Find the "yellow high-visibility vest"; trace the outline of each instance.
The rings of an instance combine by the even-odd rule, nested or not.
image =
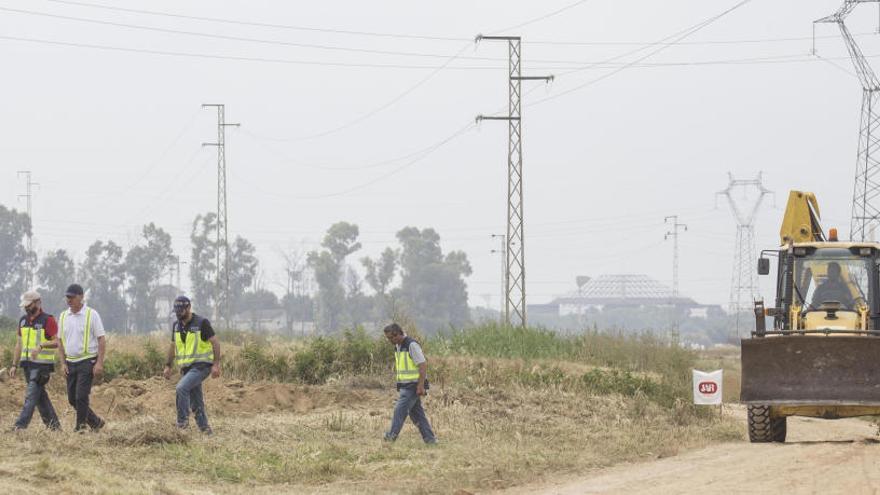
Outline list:
[[[409,350],[409,344],[414,341],[408,336],[395,352],[395,370],[398,383],[408,383],[417,382],[419,378],[419,374],[418,367],[410,355]]]
[[[175,357],[177,365],[182,368],[198,362],[213,363],[213,344],[209,341],[203,341],[201,337],[201,328],[202,318],[193,315],[192,319],[187,326],[187,331],[182,333],[179,329],[179,322],[175,322],[174,329]]]
[[[75,355],[70,354],[66,354],[65,359],[70,362],[76,362],[96,358],[98,352],[90,353],[89,351],[91,323],[91,318],[92,312],[91,308],[86,307],[86,317],[85,326],[83,334],[83,341],[81,352]],[[71,310],[66,310],[61,314],[59,332],[62,345],[65,344],[66,325],[65,324],[67,316]],[[70,349],[65,345],[65,354]]]
[[[49,341],[46,337],[45,332],[45,325],[50,315],[42,313],[33,320],[33,322],[28,322],[27,317],[23,317],[20,322],[20,327],[22,343],[22,347],[20,357],[21,362],[30,362],[42,364],[54,364],[56,359],[56,354],[54,349],[44,349],[40,350],[36,360],[32,360],[31,353],[34,349],[38,349],[41,343]]]

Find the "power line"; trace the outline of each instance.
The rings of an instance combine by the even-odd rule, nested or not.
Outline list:
[[[533,102],[531,105],[536,105],[550,101],[590,86],[613,76],[626,69],[631,65],[641,62],[668,48],[670,46],[659,44],[667,41],[673,37],[676,41],[680,41],[692,35],[725,16],[731,13],[752,1],[750,0],[741,0],[733,6],[684,30],[660,40],[656,48],[645,55],[639,57],[630,64],[625,65],[615,70],[566,90]],[[577,71],[571,71],[569,74]],[[567,74],[561,74],[562,77]]]
[[[480,71],[492,71],[503,69],[503,66],[458,66],[447,63],[439,65],[391,64],[334,62],[247,56],[242,56],[148,49],[23,37],[0,35],[0,40],[106,51],[135,53],[153,55],[212,60],[225,60],[245,62],[317,66],[343,68],[370,68],[412,70],[429,70],[435,73],[416,83],[416,88],[410,88],[386,103],[367,113],[372,116],[389,107],[424,84],[441,70]],[[848,57],[837,57],[811,58],[803,54],[790,54],[766,57],[758,57],[739,59],[731,59],[645,63],[640,62],[659,52],[660,50],[631,63],[611,64],[615,60],[633,53],[629,52],[598,62],[572,62],[575,66],[538,67],[544,70],[565,70],[558,77],[581,71],[616,69],[612,74],[606,74],[595,80],[590,81],[565,93],[571,92],[596,83],[626,69],[641,68],[725,65],[767,65],[797,63],[805,63],[834,60],[848,60]],[[260,136],[260,139],[286,141],[308,139],[315,136],[294,137],[290,139]],[[364,119],[357,118],[353,123],[340,126],[346,128]],[[880,58],[880,55],[867,55],[866,58]],[[336,132],[336,127],[325,132]],[[451,55],[457,59],[462,58]]]
[[[490,34],[499,34],[508,31],[517,30],[521,28],[547,19],[558,15],[564,12],[588,2],[589,0],[579,0],[548,13],[521,23],[491,32]]]
[[[440,66],[435,69],[425,77],[417,82],[412,86],[381,105],[366,113],[343,124],[320,132],[302,136],[290,138],[263,138],[272,141],[284,141],[286,142],[308,140],[326,136],[349,128],[374,116],[389,108],[424,85],[432,79],[459,57],[470,44],[468,43],[457,52],[451,56]]]
[[[724,45],[759,44],[812,41],[814,37],[788,37],[786,38],[765,38],[718,40],[690,41],[667,42],[662,44],[672,46],[691,46]],[[657,42],[630,41],[564,41],[542,40],[534,41],[530,40],[530,44],[547,45],[572,46],[655,46]],[[876,33],[860,33],[855,36],[876,36]],[[814,39],[831,39],[836,38],[835,36],[819,36]]]
[[[405,69],[424,70],[434,70],[441,66],[431,65],[418,65],[392,64],[332,62],[261,57],[225,55],[136,48],[94,44],[23,37],[9,36],[3,35],[0,39],[23,42],[101,50],[181,57],[220,60],[226,60],[301,65],[307,65],[331,67],[360,68]],[[475,68],[479,70],[497,69],[497,67],[487,68]],[[459,67],[461,69],[469,70],[471,68]]]
[[[280,194],[264,190],[257,184],[249,181],[248,185],[261,193],[261,195],[277,197],[287,199],[314,200],[342,196],[361,190],[393,176],[418,163],[438,150],[450,142],[476,127],[475,123],[471,122],[434,144],[418,156],[395,168],[386,173],[366,182],[334,192],[314,195],[294,195],[287,193]],[[236,176],[237,179],[247,183],[242,177]]]
[[[420,40],[453,42],[472,41],[470,37],[439,36],[370,31],[348,30],[333,28],[261,22],[244,21],[235,19],[180,14],[176,13],[152,10],[127,8],[116,6],[69,0],[46,0],[47,2],[102,10],[208,22],[264,28],[382,38],[396,38]],[[767,38],[731,40],[715,40],[680,42],[671,42],[670,45],[714,45],[777,43],[810,41],[813,37],[783,37],[781,38]],[[543,45],[604,46],[653,46],[656,42],[628,41],[611,41],[605,40],[591,41],[543,40],[530,40],[530,44]],[[588,0],[582,0],[511,27],[489,32],[493,33],[515,29],[543,20],[586,2]],[[861,33],[856,36],[869,36],[877,33]],[[832,36],[824,36],[816,38],[835,38]]]
[[[281,159],[287,164],[295,166],[317,170],[328,171],[338,171],[343,172],[365,170],[382,167],[389,164],[406,160],[431,151],[436,148],[439,141],[417,150],[400,156],[375,161],[362,165],[336,166],[317,164],[312,164],[304,162],[297,162],[275,148],[268,145],[262,140],[269,140],[244,129],[240,132],[245,136],[251,138],[254,143]]]
[[[72,21],[138,30],[198,37],[271,45],[324,50],[399,56],[437,58],[449,58],[448,54],[386,50],[382,50],[310,43],[305,43],[226,35],[158,27],[72,16],[22,9],[0,7],[0,11]],[[477,60],[500,60],[489,58],[468,57]]]
[[[246,21],[214,17],[189,15],[160,11],[126,8],[107,5],[67,0],[45,0],[49,2],[122,12],[165,17],[246,26],[277,29],[347,35],[351,35],[384,38],[397,38],[436,41],[465,41],[469,38],[459,38],[438,36],[418,35],[411,34],[348,30],[318,27],[261,22]]]

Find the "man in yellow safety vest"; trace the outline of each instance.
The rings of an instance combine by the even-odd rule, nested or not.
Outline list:
[[[193,313],[190,300],[184,296],[178,296],[174,303],[174,311],[177,318],[172,327],[172,342],[167,355],[167,362],[162,374],[169,380],[172,373],[172,367],[175,363],[181,370],[181,378],[176,386],[177,425],[180,429],[188,427],[190,409],[192,409],[198,428],[205,434],[212,434],[207,417],[202,387],[202,383],[209,375],[215,378],[220,377],[220,345],[209,320]]]
[[[94,309],[85,305],[83,288],[78,284],[72,284],[65,290],[68,307],[60,316],[60,343],[58,351],[62,369],[67,379],[68,401],[76,410],[75,431],[84,431],[87,426],[96,432],[104,427],[105,423],[90,407],[90,396],[93,380],[102,377],[104,358],[106,350],[106,337],[101,317]]]
[[[39,412],[42,420],[46,426],[53,430],[60,430],[60,423],[45,388],[54,369],[57,344],[56,336],[58,331],[57,324],[53,316],[46,313],[42,310],[40,293],[34,291],[29,291],[22,294],[20,306],[26,313],[19,321],[17,339],[13,356],[12,366],[9,371],[11,377],[15,376],[17,367],[21,366],[27,386],[23,408],[12,429],[18,430],[27,429],[36,408]]]
[[[384,328],[384,333],[388,341],[395,345],[395,372],[399,396],[395,406],[390,430],[384,436],[385,441],[395,441],[399,434],[408,415],[418,428],[425,444],[436,444],[436,439],[421,403],[421,397],[425,396],[429,387],[427,379],[427,362],[420,345],[413,339],[406,335],[397,323],[392,323]]]

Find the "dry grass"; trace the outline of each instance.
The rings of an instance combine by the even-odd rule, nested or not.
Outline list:
[[[62,380],[54,376],[49,390],[67,431],[55,434],[44,430],[37,417],[29,430],[0,436],[0,448],[16,453],[0,460],[5,493],[31,493],[38,489],[63,493],[222,494],[329,493],[453,493],[457,490],[480,491],[511,486],[623,462],[664,457],[715,442],[742,440],[742,426],[729,419],[720,420],[692,407],[664,382],[664,374],[649,370],[620,373],[609,367],[600,368],[575,361],[448,356],[431,358],[436,379],[425,406],[441,443],[436,447],[425,446],[410,423],[394,445],[380,440],[388,425],[395,394],[386,376],[341,374],[318,386],[289,383],[248,382],[229,377],[208,381],[206,396],[215,436],[205,437],[195,431],[181,432],[171,427],[174,415],[173,384],[160,379],[136,380],[119,379],[97,387],[93,394],[96,410],[108,418],[108,427],[98,434],[72,435],[72,410],[63,400]],[[18,380],[0,386],[0,422],[12,425],[24,387]],[[144,343],[118,338],[116,345],[136,353]]]
[[[112,420],[106,430],[96,434],[48,433],[35,423],[28,431],[0,438],[0,447],[19,454],[0,461],[9,494],[47,485],[69,493],[193,493],[204,488],[204,493],[306,493],[452,493],[457,489],[476,490],[500,488],[621,462],[670,456],[682,450],[742,438],[742,425],[697,415],[689,404],[667,409],[643,397],[591,396],[561,388],[533,388],[521,386],[436,387],[426,406],[441,443],[435,448],[424,446],[409,423],[396,444],[381,442],[394,397],[393,392],[370,390],[353,395],[345,383],[312,388],[312,394],[326,394],[338,399],[336,403],[304,412],[261,412],[243,415],[230,414],[208,393],[215,435],[208,438],[194,432],[181,433],[171,428],[173,402],[166,401],[167,413],[158,418],[137,416]],[[72,420],[69,408],[63,408],[67,428]]]

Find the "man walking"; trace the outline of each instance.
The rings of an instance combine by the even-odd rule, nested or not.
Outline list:
[[[68,307],[60,316],[60,340],[59,353],[62,369],[67,378],[67,386],[68,402],[76,409],[75,431],[84,431],[86,425],[96,432],[106,424],[89,406],[89,399],[94,378],[100,378],[103,374],[103,365],[106,347],[104,326],[98,312],[84,304],[84,290],[79,284],[72,284],[67,288],[66,295]]]
[[[201,432],[208,435],[212,434],[207,417],[202,386],[203,381],[210,375],[214,378],[220,377],[220,364],[221,356],[219,342],[209,320],[192,312],[190,300],[184,296],[178,296],[174,303],[174,313],[177,318],[172,327],[172,343],[168,351],[166,365],[162,373],[166,379],[170,379],[173,365],[180,367],[181,377],[176,387],[177,427],[188,428],[190,408]]]
[[[60,430],[60,423],[45,388],[54,369],[57,343],[57,325],[53,316],[43,312],[41,305],[41,295],[35,291],[29,291],[22,294],[20,307],[27,313],[19,319],[17,342],[15,346],[12,366],[8,372],[11,377],[15,376],[17,368],[20,364],[27,387],[23,408],[13,428],[17,430],[27,429],[36,408],[39,411],[42,420],[47,427],[53,430]]]
[[[406,335],[398,324],[392,323],[384,328],[384,333],[389,342],[395,345],[395,369],[399,396],[396,402],[390,430],[384,436],[385,441],[395,441],[399,434],[408,415],[418,428],[425,443],[430,444],[436,444],[436,439],[421,403],[421,397],[426,395],[429,385],[426,377],[427,373],[427,365],[425,356],[419,344],[414,340]]]

